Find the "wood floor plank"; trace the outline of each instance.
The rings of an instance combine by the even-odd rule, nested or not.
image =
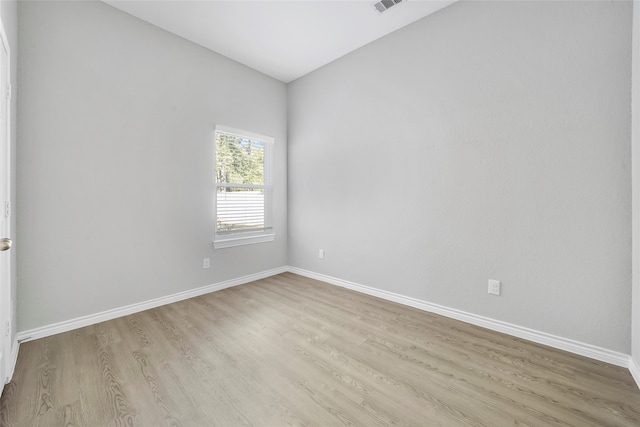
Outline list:
[[[640,390],[625,369],[292,274],[284,274],[22,344],[12,382],[6,385],[0,401],[0,426],[183,426],[448,426],[640,426]]]

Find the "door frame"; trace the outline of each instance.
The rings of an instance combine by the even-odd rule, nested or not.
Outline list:
[[[0,230],[2,237],[11,237],[11,213],[12,209],[11,192],[11,80],[10,47],[1,17],[0,18],[0,102],[4,104],[0,108],[0,147],[3,163],[0,167],[0,186],[0,214],[2,218]],[[17,356],[17,344],[14,337],[13,312],[12,278],[11,263],[12,255],[11,250],[3,251],[0,260],[0,343],[2,355],[0,370],[0,382],[3,387],[12,377]]]

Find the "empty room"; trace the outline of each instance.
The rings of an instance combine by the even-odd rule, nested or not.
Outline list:
[[[0,4],[0,365],[0,426],[510,426],[640,426],[640,3],[630,0],[523,1],[339,0],[254,1],[2,0]]]

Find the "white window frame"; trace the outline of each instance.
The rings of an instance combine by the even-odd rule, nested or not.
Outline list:
[[[272,172],[274,138],[252,132],[221,125],[216,125],[214,131],[213,145],[214,149],[213,163],[214,171],[214,200],[213,204],[214,210],[214,236],[213,241],[214,249],[218,249],[244,245],[260,243],[272,241],[275,239],[275,233],[273,227],[272,214],[273,210],[272,205],[272,193],[273,189]],[[265,196],[264,201],[264,229],[258,231],[248,232],[244,232],[218,233],[217,226],[217,202],[218,188],[229,186],[229,183],[218,183],[215,170],[216,166],[216,132],[231,134],[253,140],[258,140],[264,142],[265,146],[264,159],[264,185],[250,187],[263,188]],[[246,185],[236,184],[232,186],[244,186]]]

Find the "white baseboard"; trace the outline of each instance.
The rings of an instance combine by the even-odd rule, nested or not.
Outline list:
[[[17,361],[19,347],[20,343],[16,341],[12,344],[12,348],[7,360],[8,364],[6,366],[7,370],[6,374],[6,378],[4,380],[4,384],[5,384],[11,381],[15,368]]]
[[[287,267],[281,267],[206,286],[147,301],[105,311],[33,329],[20,332],[16,335],[19,342],[26,342],[91,325],[168,304],[180,301],[227,288],[247,283],[282,273],[288,271]]]
[[[20,343],[17,341],[15,341],[12,346],[12,351],[10,357],[11,362],[9,371],[7,375],[10,381],[12,377],[15,369],[15,368],[19,351]]]
[[[19,343],[46,337],[157,307],[261,279],[289,271],[289,272],[391,301],[503,333],[601,361],[628,368],[640,388],[640,366],[628,355],[603,348],[500,321],[410,297],[382,290],[294,267],[281,267],[174,294],[167,296],[57,323],[17,333],[17,343],[13,347],[11,356],[14,368],[18,353]]]
[[[562,350],[619,366],[629,368],[630,355],[625,354],[599,347],[512,324],[421,300],[382,290],[294,267],[289,267],[289,272],[384,299],[475,325]],[[640,386],[639,378],[634,375],[636,381]]]
[[[629,357],[629,364],[628,368],[635,381],[639,388],[640,388],[640,366],[633,357]]]

